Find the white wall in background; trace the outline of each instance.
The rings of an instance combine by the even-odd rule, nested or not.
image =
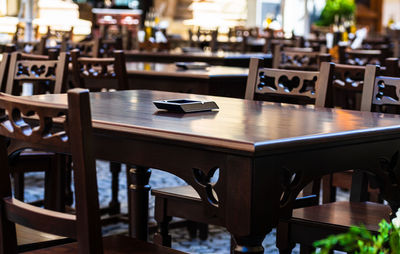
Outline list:
[[[396,23],[399,22],[400,22],[400,0],[384,0],[383,4],[382,23],[383,26],[386,27],[390,18],[392,17]]]

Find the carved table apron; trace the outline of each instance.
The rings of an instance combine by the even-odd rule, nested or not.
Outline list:
[[[175,174],[187,182],[198,192],[204,203],[204,213],[210,216],[216,216],[234,237],[237,244],[235,249],[235,253],[263,253],[262,241],[265,236],[277,223],[281,208],[289,206],[302,188],[314,179],[328,173],[356,169],[365,170],[378,179],[379,184],[386,187],[381,190],[393,209],[399,208],[399,195],[392,191],[397,184],[398,160],[400,145],[400,116],[341,110],[300,108],[290,105],[284,105],[218,97],[210,97],[151,91],[123,91],[111,93],[99,93],[91,94],[91,100],[94,132],[95,152],[97,158],[160,169]],[[214,99],[220,107],[219,112],[208,112],[197,114],[183,115],[159,112],[152,105],[144,107],[139,106],[160,98]],[[46,95],[31,97],[35,100],[64,102],[66,95]],[[137,204],[130,204],[131,209],[147,209],[146,198],[137,200]],[[210,182],[212,175],[219,168],[219,179],[214,185]],[[131,118],[132,123],[118,116],[123,110],[126,117]],[[145,188],[144,183],[140,184],[129,188]],[[140,223],[140,227],[146,227],[147,223]],[[232,124],[232,130],[225,127]],[[166,121],[170,124],[177,123],[172,128]],[[117,101],[122,102],[118,109]],[[106,115],[102,116],[107,107]]]

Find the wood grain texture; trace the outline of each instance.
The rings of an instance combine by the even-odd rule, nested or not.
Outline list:
[[[193,53],[171,52],[151,52],[132,50],[126,50],[125,53],[128,61],[151,62],[165,63],[184,62],[206,62],[213,65],[231,66],[242,67],[248,67],[251,58],[257,57],[262,58],[266,60],[266,67],[272,67],[272,54],[254,53],[235,53],[229,52],[219,53],[203,52]]]
[[[94,128],[98,131],[109,131],[116,130],[129,133],[133,135],[139,133],[146,136],[190,142],[253,153],[285,146],[298,147],[313,143],[325,143],[345,141],[356,137],[367,140],[382,133],[393,134],[399,129],[398,122],[400,116],[387,114],[384,118],[381,114],[336,109],[305,107],[295,105],[281,104],[226,98],[141,90],[135,91],[122,91],[91,94],[91,104]],[[220,111],[204,112],[192,114],[178,114],[158,110],[151,102],[155,100],[176,99],[183,98],[199,100],[213,100],[220,106]],[[66,104],[66,95],[42,95],[29,97],[33,100]]]

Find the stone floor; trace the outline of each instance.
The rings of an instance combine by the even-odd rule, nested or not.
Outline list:
[[[179,250],[190,253],[229,253],[230,240],[230,236],[223,227],[210,226],[209,235],[208,240],[204,241],[197,239],[190,239],[186,229],[183,228],[171,230],[171,234],[173,239],[173,243],[172,247]],[[101,206],[106,206],[110,200],[111,195],[110,188],[110,181],[111,175],[108,167],[108,163],[101,161],[97,161],[98,180],[99,192],[99,200]],[[26,191],[25,196],[27,200],[35,200],[42,197],[43,189],[43,173],[31,173],[26,178]],[[176,186],[184,183],[184,181],[173,175],[157,170],[152,170],[152,175],[150,181],[152,188],[172,186]],[[126,177],[123,169],[120,175],[120,189],[119,196],[122,206],[122,211],[127,211]],[[264,240],[263,245],[265,248],[265,253],[278,253],[275,244],[275,229]],[[127,225],[121,223],[108,226],[103,229],[103,234],[113,234],[123,232],[127,232]],[[154,211],[154,200],[151,196],[150,201],[150,216],[153,217]],[[298,248],[296,248],[293,253],[298,253]]]

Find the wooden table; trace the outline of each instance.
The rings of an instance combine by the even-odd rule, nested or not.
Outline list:
[[[126,62],[127,70],[130,85],[130,89],[139,89],[158,90],[174,92],[180,92],[231,97],[244,98],[248,73],[248,69],[236,67],[212,66],[204,70],[184,70],[175,66],[175,64],[149,63]]]
[[[262,241],[266,234],[275,226],[280,215],[280,207],[289,205],[305,185],[315,178],[328,173],[353,169],[368,170],[381,179],[381,185],[399,184],[389,171],[398,172],[400,164],[395,161],[399,158],[400,140],[400,116],[334,109],[318,109],[229,98],[213,97],[154,91],[135,90],[91,94],[91,103],[94,131],[95,153],[97,158],[143,166],[129,172],[130,177],[136,176],[136,182],[129,186],[132,233],[141,239],[147,239],[147,214],[148,188],[149,167],[168,171],[183,179],[197,191],[203,200],[206,214],[210,216],[216,216],[234,237],[237,243],[236,253],[263,253]],[[219,111],[185,114],[170,113],[157,110],[151,102],[159,99],[189,98],[199,100],[214,100],[220,107]],[[32,96],[33,100],[61,103],[66,103],[66,94]],[[219,179],[215,185],[210,184],[210,178],[219,168]]]
[[[192,93],[199,94],[221,96],[239,98],[244,98],[248,73],[248,68],[216,66],[211,66],[202,70],[186,70],[179,68],[174,64],[159,63],[127,62],[126,65],[129,82],[129,89],[137,89],[156,90],[174,92]],[[87,80],[86,88],[100,88],[104,87],[100,80]],[[104,80],[104,82],[114,82],[109,80]],[[117,88],[117,84],[115,81],[115,88]]]
[[[258,57],[265,59],[265,67],[272,67],[272,54],[256,53],[245,53],[223,52],[219,52],[215,53],[209,52],[184,53],[180,52],[152,52],[133,50],[126,50],[125,53],[127,61],[150,62],[168,63],[181,62],[206,62],[212,65],[232,66],[239,67],[248,67],[251,58]]]

